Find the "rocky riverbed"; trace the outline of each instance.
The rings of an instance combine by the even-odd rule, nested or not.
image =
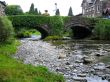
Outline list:
[[[21,46],[19,46],[18,51],[15,55],[14,58],[20,59],[21,60],[26,64],[31,64],[36,66],[38,65],[42,65],[47,67],[52,71],[60,73],[64,75],[66,79],[66,82],[110,82],[110,62],[104,63],[101,61],[99,60],[103,57],[109,56],[110,52],[109,47],[110,45],[108,44],[103,46],[103,47],[106,46],[106,48],[108,49],[102,48],[102,44],[91,44],[93,46],[89,49],[90,44],[88,44],[87,43],[85,48],[85,44],[78,44],[74,43],[67,45],[64,44],[59,46],[53,46],[52,44],[42,41],[38,40],[40,41],[21,40]],[[108,45],[108,48],[107,46]],[[95,47],[97,48],[94,48]]]

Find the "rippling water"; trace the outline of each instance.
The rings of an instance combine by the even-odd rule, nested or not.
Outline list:
[[[85,55],[90,57],[95,58],[94,64],[100,63],[100,62],[110,65],[110,58],[109,60],[110,56],[110,41],[96,41],[90,40],[86,41],[84,40],[80,40],[74,41],[76,40],[72,41],[73,40],[69,41],[65,41],[61,42],[63,41],[59,42],[61,41],[56,41],[56,44],[54,41],[53,44],[54,44],[61,47],[62,45],[68,48],[70,48],[70,52],[75,52],[73,54],[76,61],[77,57],[76,59],[75,56],[79,56],[81,59],[81,56]],[[98,77],[101,75],[96,75],[98,76],[95,75],[91,75],[93,76],[86,77],[87,81],[88,82],[110,82],[104,79],[103,81],[102,77]],[[100,57],[98,57],[93,54],[98,54],[96,53],[104,55]],[[58,42],[59,45],[57,45]],[[109,75],[110,77],[110,72]],[[62,44],[59,44],[60,43]]]

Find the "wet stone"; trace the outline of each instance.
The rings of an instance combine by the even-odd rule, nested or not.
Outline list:
[[[85,82],[87,82],[87,79],[82,77],[73,77],[74,81]]]
[[[26,64],[31,64],[36,66],[38,65],[42,65],[48,67],[50,71],[59,72],[57,73],[63,74],[66,79],[66,82],[87,82],[87,79],[86,79],[89,74],[94,76],[95,75],[102,77],[103,77],[103,79],[110,79],[108,76],[109,74],[110,76],[110,72],[109,68],[110,68],[109,64],[107,65],[106,65],[103,63],[94,63],[94,59],[93,59],[89,56],[93,56],[97,57],[94,55],[94,52],[97,52],[97,50],[90,50],[86,48],[85,49],[83,54],[83,45],[77,44],[73,44],[73,47],[71,47],[75,50],[70,50],[72,49],[68,46],[64,45],[64,47],[59,47],[61,48],[52,45],[49,43],[41,41],[29,41],[25,40],[27,41],[21,41],[22,45],[18,48],[18,52],[15,54],[14,58],[19,59],[21,59]],[[83,63],[87,63],[88,64],[83,64]],[[100,82],[104,82],[103,80]],[[91,54],[92,52],[93,54]],[[107,73],[108,75],[106,75]],[[96,82],[98,82],[97,80]],[[93,78],[92,79],[93,81]]]
[[[86,77],[88,75],[84,74],[79,74],[76,76],[82,77]]]
[[[70,63],[68,62],[64,63],[67,65],[70,65]]]

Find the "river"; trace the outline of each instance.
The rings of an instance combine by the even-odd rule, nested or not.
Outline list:
[[[47,67],[52,71],[57,72],[63,74],[66,79],[66,82],[110,82],[110,42],[108,41],[103,41],[85,40],[64,40],[50,41],[46,42],[41,40],[27,39],[22,39],[21,41],[22,45],[20,46],[18,51],[15,55],[15,58],[22,59],[25,64],[31,64],[36,66],[39,65],[43,65]]]
[[[67,55],[69,59],[68,58],[68,62],[67,64],[71,66],[72,64],[72,67],[75,67],[71,69],[72,70],[67,72],[70,72],[70,76],[68,73],[66,76],[68,78],[72,77],[70,78],[72,79],[67,82],[73,82],[73,80],[75,80],[79,82],[83,82],[80,80],[84,80],[86,82],[87,79],[87,82],[109,82],[108,79],[110,79],[110,68],[105,68],[108,66],[110,66],[110,42],[108,41],[102,41],[86,40],[67,40],[63,41],[56,41],[50,42],[54,45],[56,45],[59,49],[64,48],[65,48],[66,52],[70,55]],[[83,61],[86,60],[85,62]]]

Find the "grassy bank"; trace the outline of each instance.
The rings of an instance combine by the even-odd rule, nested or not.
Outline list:
[[[16,52],[17,48],[16,48],[19,44],[20,43],[16,41],[15,43],[9,44],[0,44],[0,82],[65,82],[63,76],[55,73],[50,72],[46,67],[40,66],[35,67],[31,65],[26,65],[22,63],[22,62],[15,59],[11,57],[12,55],[10,54],[14,54]]]

